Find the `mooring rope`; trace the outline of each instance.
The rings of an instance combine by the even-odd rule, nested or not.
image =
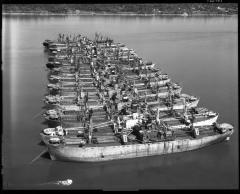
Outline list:
[[[33,120],[34,119],[41,115],[44,111],[43,109],[42,111],[41,111],[33,116]]]
[[[47,152],[47,149],[44,150],[31,161],[30,164],[31,164],[37,160],[37,159],[41,157],[41,155]]]

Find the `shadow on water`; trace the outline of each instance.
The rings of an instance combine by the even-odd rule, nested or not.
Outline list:
[[[42,109],[54,109],[55,105],[48,104],[44,104],[41,108]]]
[[[42,157],[40,158],[51,160],[50,156],[48,152],[46,152],[40,156]],[[43,143],[42,141],[43,145],[46,145]]]
[[[44,47],[44,54],[50,54],[49,53],[49,52],[48,48]],[[46,56],[47,56],[48,55],[46,55]]]
[[[45,146],[45,143],[42,141],[41,141],[36,145]]]
[[[47,95],[58,95],[59,93],[59,91],[55,91],[53,90],[48,92],[50,93]]]
[[[48,121],[46,120],[45,120],[41,122],[41,124],[46,125],[48,125]]]
[[[60,125],[60,121],[55,121],[45,120],[41,122],[42,125],[46,125],[50,128],[54,128]],[[75,121],[70,122],[62,122],[62,127],[67,128],[72,127],[76,127],[83,126],[77,121]]]
[[[42,96],[46,96],[49,95],[49,92],[47,92]]]
[[[40,124],[47,125],[47,127],[51,128],[55,128],[55,127],[59,126],[60,123],[58,122],[50,121],[46,120],[44,121]]]
[[[60,82],[57,80],[52,80],[48,78],[49,84],[56,84]]]

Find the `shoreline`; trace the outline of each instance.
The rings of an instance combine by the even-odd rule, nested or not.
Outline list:
[[[2,13],[2,15],[31,15],[48,16],[175,16],[186,17],[203,16],[214,16],[225,17],[238,16],[238,14],[193,14],[189,15],[177,14],[146,14],[128,13],[81,13],[77,14],[73,13],[33,13],[35,12],[29,13],[24,13],[16,12],[8,13],[4,12],[6,13]]]

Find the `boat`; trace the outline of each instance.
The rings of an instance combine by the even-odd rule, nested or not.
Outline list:
[[[71,140],[69,144],[65,138],[60,136],[51,138],[47,141],[46,140],[48,151],[52,160],[57,160],[77,162],[97,162],[113,160],[119,159],[134,158],[148,156],[168,154],[181,152],[194,150],[220,142],[229,139],[233,132],[233,127],[229,124],[224,123],[217,126],[210,126],[194,128],[193,130],[188,128],[179,130],[179,132],[175,134],[171,132],[165,132],[165,135],[160,135],[152,141],[144,139],[144,135],[138,137],[135,141],[123,135],[121,140],[116,139],[115,142],[105,143],[97,143],[87,144],[87,140],[83,138],[78,138],[78,141],[75,140],[76,144],[74,144]],[[140,134],[143,132],[138,132]]]
[[[171,103],[158,100],[158,101],[148,101],[142,102],[147,106],[148,106],[153,110],[167,111],[171,109],[173,110],[180,109],[184,109],[185,107],[190,108],[196,107],[199,101],[199,99],[193,96],[190,96],[186,94],[181,94],[181,95],[179,99],[175,99],[175,101],[171,106]],[[82,104],[77,102],[81,100],[79,99],[78,98],[74,104],[62,105],[61,106],[60,101],[55,103],[53,104],[55,104],[57,108],[56,110],[46,111],[46,113],[47,119],[51,119],[53,116],[54,120],[60,111],[66,112],[67,111],[74,111],[74,112],[78,111],[82,111],[82,106],[86,106],[90,109],[100,109],[106,106],[102,103],[100,103],[100,99],[96,98],[98,97],[96,96],[91,103],[90,99],[88,102],[84,102],[84,98]],[[121,100],[124,102],[119,102],[117,105],[117,111],[121,112],[121,111],[127,107],[131,107],[133,105],[127,101]],[[122,98],[125,98],[124,94]],[[83,105],[84,103],[87,105]]]
[[[167,128],[175,132],[176,132],[176,130],[188,127],[192,124],[194,126],[192,127],[210,126],[217,122],[217,121],[219,114],[212,111],[209,111],[205,108],[196,108],[196,109],[189,111],[186,112],[186,114],[179,114],[181,113],[177,112],[174,113],[178,115],[177,116],[173,116],[173,114],[159,115],[160,111],[158,109],[158,111],[155,115],[151,115],[152,117],[156,116],[156,120],[158,119],[160,120],[162,125],[163,125]],[[43,130],[42,135],[56,136],[56,133],[57,135],[59,130],[61,134],[68,134],[72,135],[72,132],[83,133],[86,129],[86,127],[80,127],[62,128],[62,126],[58,126],[55,128],[48,128]],[[130,118],[138,118],[138,122],[142,122],[146,119],[148,115],[140,114],[133,113],[133,114],[124,116],[124,120],[126,120]],[[114,124],[111,119],[110,121],[109,119],[108,125],[114,125]],[[94,129],[98,126],[103,126],[103,124],[98,124],[97,126],[93,126]]]
[[[73,76],[66,75],[62,76],[56,75],[51,75],[49,78],[50,81],[66,81],[64,82],[68,81],[71,82],[78,81],[78,75],[76,74],[74,75],[73,73]]]
[[[78,83],[74,82],[68,82],[70,83],[65,82],[63,83],[62,81],[61,83],[53,84],[48,84],[47,87],[50,91],[54,90],[55,91],[63,90],[67,91],[65,90],[72,91],[76,91],[78,87]]]
[[[48,62],[46,65],[47,68],[51,69],[60,67],[65,66],[74,66],[75,68],[75,65],[71,63],[66,63],[58,61],[53,61],[55,62]]]
[[[52,45],[53,41],[47,39],[42,43],[43,45],[44,46],[48,48],[51,43]]]
[[[60,104],[61,105],[67,104],[71,105],[69,104],[74,104],[78,102],[78,98],[77,96],[76,98],[77,94],[72,94],[71,96],[71,92],[69,95],[59,96],[61,95],[51,95],[45,96],[44,101],[47,104],[56,105]]]
[[[48,49],[52,52],[53,51],[59,51],[68,49],[67,45],[64,43],[51,43],[48,45]]]
[[[64,73],[62,74],[66,73],[68,74],[68,73],[72,74],[76,72],[77,68],[73,66],[64,66],[66,67],[51,68],[51,72],[49,72],[53,75],[54,74],[58,75]]]
[[[140,104],[145,104],[143,105],[147,106],[153,110],[157,110],[158,109],[161,111],[167,111],[171,109],[173,110],[180,109],[184,109],[185,107],[190,108],[197,107],[198,103],[200,99],[194,96],[192,96],[185,94],[181,94],[180,97],[171,99],[170,100],[166,99],[162,99],[158,98],[159,99],[155,100],[157,98],[153,98],[149,100],[145,99],[144,101],[137,102]],[[125,107],[131,107],[132,103],[130,103],[128,98],[127,95],[123,94],[121,102],[118,103],[118,110],[122,110]]]

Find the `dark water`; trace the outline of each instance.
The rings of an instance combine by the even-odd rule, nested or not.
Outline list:
[[[44,189],[48,188],[59,189],[102,189],[106,190],[119,189],[136,190],[140,189],[213,188],[217,189],[228,188],[238,188],[238,74],[237,17],[199,17],[195,18],[171,17],[143,17],[83,16],[79,17],[15,16],[3,16],[2,22],[3,42],[2,54],[3,58],[3,153],[3,181],[5,189]],[[235,133],[229,142],[224,142],[199,150],[190,152],[168,155],[91,164],[87,163],[69,163],[50,160],[47,155],[40,158],[31,164],[29,163],[46,148],[40,144],[40,130],[47,127],[40,114],[45,104],[41,101],[46,92],[47,76],[45,65],[47,58],[41,43],[46,39],[55,39],[58,33],[80,33],[92,38],[96,31],[110,36],[117,42],[125,43],[128,47],[136,50],[137,54],[145,60],[150,60],[161,66],[164,72],[168,73],[172,80],[182,84],[184,93],[200,96],[200,105],[220,113],[219,122],[231,123],[235,128]],[[53,181],[68,179],[73,179],[73,184],[69,187],[62,187],[45,183]]]

